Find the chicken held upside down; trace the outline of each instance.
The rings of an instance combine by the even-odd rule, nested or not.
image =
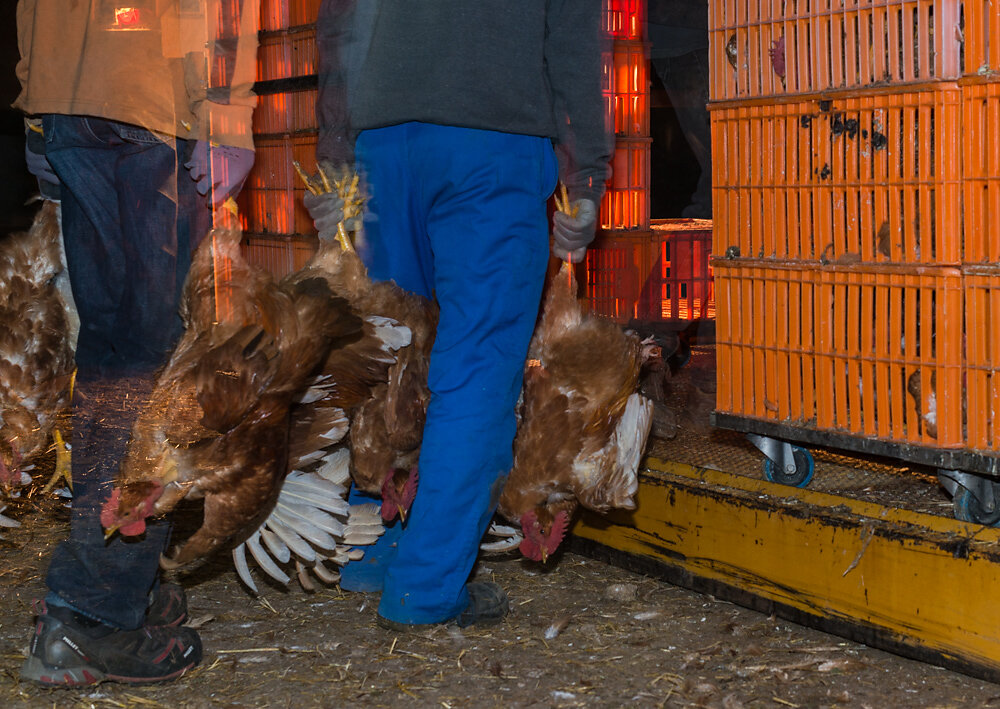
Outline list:
[[[216,227],[196,252],[181,304],[186,330],[158,381],[148,405],[137,421],[111,497],[103,507],[102,522],[109,534],[118,529],[124,535],[142,534],[147,517],[166,513],[185,497],[204,497],[204,518],[201,526],[164,564],[177,566],[209,553],[231,540],[239,541],[258,527],[272,509],[287,471],[291,410],[329,351],[358,340],[363,325],[344,299],[334,295],[327,281],[308,268],[275,282],[269,274],[246,263],[239,249],[241,233],[235,225]]]

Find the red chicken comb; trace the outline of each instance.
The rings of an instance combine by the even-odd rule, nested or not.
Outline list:
[[[112,490],[110,498],[103,504],[100,519],[102,526],[106,529],[114,527],[119,521],[118,511],[121,498],[121,490],[117,487]]]
[[[407,514],[415,498],[419,478],[417,468],[412,468],[407,475],[401,487],[397,483],[398,477],[402,471],[397,470],[387,477],[382,487],[382,494],[383,500],[380,510],[383,520],[389,522],[398,514],[404,523]]]

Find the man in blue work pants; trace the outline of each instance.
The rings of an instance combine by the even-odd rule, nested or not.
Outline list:
[[[515,428],[514,408],[522,385],[523,366],[538,310],[549,250],[546,202],[555,185],[558,173],[551,141],[545,138],[413,122],[361,132],[355,150],[358,167],[367,178],[370,195],[364,224],[366,239],[362,253],[373,280],[394,280],[403,288],[438,301],[441,313],[429,371],[430,402],[419,464],[420,488],[407,522],[407,534],[400,536],[397,528],[371,553],[385,569],[379,615],[404,624],[426,624],[458,616],[470,605],[465,583],[477,555],[478,544],[488,526],[512,460],[511,442]],[[350,588],[353,574],[365,565],[347,565],[343,581]]]
[[[596,208],[604,192],[610,154],[601,90],[603,40],[601,0],[547,0],[529,3],[486,3],[457,0],[417,3],[400,0],[323,0],[317,22],[319,98],[317,159],[357,169],[365,183],[364,238],[358,248],[373,280],[395,280],[401,287],[437,301],[440,311],[428,378],[430,396],[419,461],[419,486],[404,529],[391,528],[360,562],[346,564],[341,577],[342,589],[382,591],[378,623],[396,629],[453,621],[462,626],[501,622],[510,607],[504,590],[490,582],[467,582],[511,464],[522,372],[539,307],[550,247],[546,203],[561,176],[577,216],[557,220],[550,251],[554,256],[580,262],[595,232]],[[329,216],[342,206],[334,196],[306,201],[321,232],[335,221]]]

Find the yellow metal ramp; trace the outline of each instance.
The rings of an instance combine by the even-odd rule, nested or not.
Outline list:
[[[824,466],[851,469],[848,459],[817,455],[815,485],[806,489],[792,488],[755,477],[681,462],[650,458],[640,481],[636,510],[608,515],[583,514],[573,529],[575,548],[584,553],[752,608],[877,647],[994,681],[1000,680],[1000,607],[993,598],[1000,587],[1000,530],[965,523],[942,515],[951,513],[948,501],[929,480],[912,479],[920,493],[902,496],[903,507],[886,497],[883,464],[872,463],[874,470],[855,469],[857,481],[828,476],[825,484],[850,488],[840,494],[823,491]],[[701,445],[697,455],[711,455],[726,444]],[[722,434],[722,439],[752,459],[752,451]],[[940,509],[938,514],[904,507]]]

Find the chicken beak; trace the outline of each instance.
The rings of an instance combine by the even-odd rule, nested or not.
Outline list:
[[[543,564],[547,563],[547,562],[549,555],[548,551],[543,546],[540,552],[541,556],[541,561]]]
[[[106,528],[104,536],[105,541],[106,541],[115,534],[118,530],[120,526],[118,523],[112,526],[113,527]]]
[[[397,504],[397,508],[399,515],[401,524],[405,524],[407,515],[407,510],[402,507],[402,506]]]

